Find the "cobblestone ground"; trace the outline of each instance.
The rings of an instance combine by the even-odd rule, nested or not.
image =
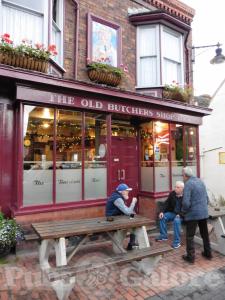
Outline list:
[[[166,254],[160,261],[151,276],[146,276],[137,272],[137,270],[130,264],[125,264],[120,266],[104,267],[92,272],[80,274],[76,277],[76,281],[68,299],[73,300],[154,300],[166,299],[167,300],[174,300],[181,299],[188,300],[193,299],[208,300],[206,299],[220,300],[225,299],[225,257],[215,252],[213,254],[214,258],[210,262],[201,256],[201,247],[196,245],[196,261],[194,265],[189,265],[180,258],[185,252],[185,244],[183,246]],[[9,259],[9,263],[0,265],[0,300],[31,300],[35,299],[40,300],[56,300],[57,296],[51,285],[41,271],[39,266],[37,253],[32,255],[13,257]],[[103,258],[111,255],[111,247],[101,248],[99,246],[90,248],[86,251],[82,250],[76,258],[76,263],[99,260]],[[158,244],[150,238],[152,247],[157,248]],[[71,260],[69,265],[74,265],[75,261]]]

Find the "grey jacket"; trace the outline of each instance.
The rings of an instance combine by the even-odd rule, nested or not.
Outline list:
[[[183,190],[182,212],[184,215],[184,220],[187,221],[196,220],[200,220],[208,218],[208,197],[205,185],[202,181],[202,180],[196,177],[192,176],[185,183],[184,192]]]

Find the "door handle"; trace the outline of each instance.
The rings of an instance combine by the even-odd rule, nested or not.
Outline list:
[[[117,173],[118,171],[118,180],[121,180],[121,173],[119,169],[118,169]]]
[[[125,169],[121,169],[122,177],[121,175],[121,180],[125,180]]]

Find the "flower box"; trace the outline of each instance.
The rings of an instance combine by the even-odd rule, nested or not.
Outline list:
[[[43,44],[36,43],[34,48],[31,41],[23,40],[21,44],[17,46],[14,46],[9,34],[5,33],[5,34],[1,36],[0,47],[0,64],[4,64],[12,66],[46,73],[48,69],[49,60],[51,55],[57,55],[56,49],[56,45],[50,45],[46,50]]]
[[[30,70],[38,71],[41,72],[46,73],[48,69],[48,61],[43,60],[36,58],[28,57],[21,55],[12,54],[0,52],[0,64],[4,64],[9,65],[14,67],[18,67]]]

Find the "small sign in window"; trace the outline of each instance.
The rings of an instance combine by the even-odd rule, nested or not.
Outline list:
[[[219,152],[219,164],[225,164],[225,152]]]

